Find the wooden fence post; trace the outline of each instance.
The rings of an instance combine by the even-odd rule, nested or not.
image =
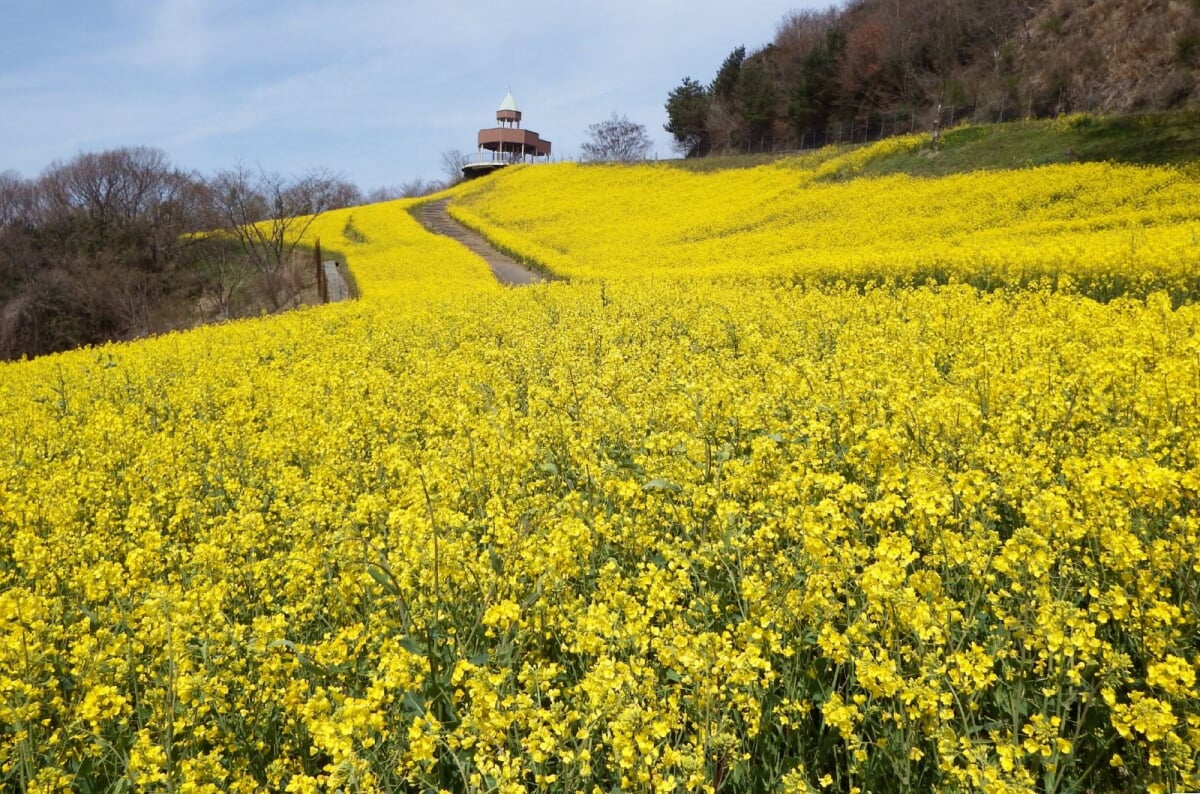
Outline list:
[[[316,238],[314,245],[314,254],[316,273],[316,283],[319,299],[321,303],[329,303],[328,287],[324,271],[319,238]]]

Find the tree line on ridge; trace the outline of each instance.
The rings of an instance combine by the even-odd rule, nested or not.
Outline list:
[[[1073,112],[1131,112],[1188,106],[1200,103],[1200,1],[1151,3],[1125,0],[852,0],[824,11],[793,11],[782,19],[771,42],[754,51],[736,46],[707,84],[688,77],[668,94],[666,127],[683,155],[807,148],[834,142],[865,140],[966,121],[1003,121]]]

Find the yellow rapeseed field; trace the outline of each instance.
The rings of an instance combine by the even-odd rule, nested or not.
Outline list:
[[[522,167],[454,190],[454,212],[507,247],[572,280],[519,289],[497,287],[480,260],[419,228],[400,201],[325,214],[312,232],[345,254],[360,300],[0,366],[0,788],[16,791],[939,791],[1040,792],[1200,789],[1200,306],[1196,305],[1197,182],[1179,171],[1089,164],[931,180],[853,178],[869,150],[702,176],[666,167]]]
[[[984,289],[1031,286],[1041,282],[1103,299],[1128,294],[1143,296],[1162,289],[1177,297],[1200,293],[1200,184],[1196,172],[1095,163],[1053,166],[1019,171],[975,172],[935,180],[898,175],[871,179],[846,179],[870,157],[915,143],[909,136],[824,159],[807,156],[747,170],[697,174],[668,165],[638,167],[569,164],[550,169],[513,169],[469,194],[451,208],[456,217],[507,247],[573,278],[627,279],[634,276],[728,278],[767,277],[795,282],[969,283]]]

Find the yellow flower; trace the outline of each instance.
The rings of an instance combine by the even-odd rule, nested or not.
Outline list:
[[[1198,695],[1195,690],[1196,677],[1195,668],[1183,658],[1175,655],[1167,655],[1162,661],[1152,663],[1147,666],[1147,682],[1150,686],[1159,688],[1171,696],[1181,698],[1194,698]]]

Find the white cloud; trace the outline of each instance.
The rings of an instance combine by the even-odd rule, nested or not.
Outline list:
[[[97,10],[83,39],[82,26],[51,15],[35,20],[45,32],[62,25],[80,45],[50,52],[36,62],[0,61],[0,94],[6,99],[8,121],[0,130],[0,166],[35,174],[52,159],[71,156],[81,148],[139,144],[161,145],[180,164],[211,172],[242,159],[285,171],[324,165],[368,186],[440,175],[440,152],[450,148],[473,150],[476,129],[492,124],[494,110],[511,84],[529,126],[554,142],[556,155],[577,153],[587,125],[617,112],[646,125],[664,157],[669,151],[663,107],[668,92],[686,76],[709,80],[726,54],[741,43],[753,48],[769,40],[780,17],[796,4],[748,0],[734,13],[714,0],[587,0],[569,5],[543,0],[527,0],[517,8],[463,0],[420,3],[409,0],[259,0],[99,0]],[[74,4],[49,1],[50,9]]]
[[[148,57],[148,65],[155,66],[165,65],[177,68],[194,68],[202,66],[210,58],[213,42],[205,13],[208,4],[203,0],[159,0],[152,7],[154,11],[148,34],[145,39],[145,52]]]

